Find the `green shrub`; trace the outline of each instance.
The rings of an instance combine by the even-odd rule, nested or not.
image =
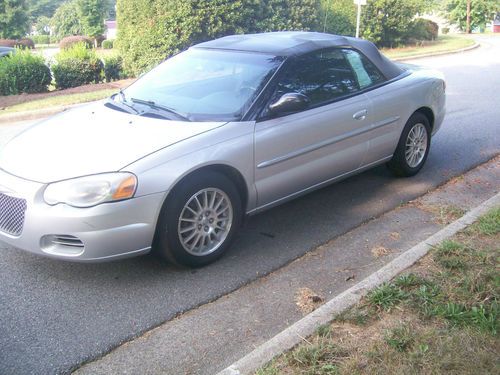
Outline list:
[[[45,64],[43,57],[33,54],[27,50],[22,50],[18,49],[15,54],[0,59],[0,95],[11,95],[23,93],[46,92],[51,81],[51,75],[50,70]]]
[[[448,34],[450,30],[450,29],[449,27],[445,27],[441,29],[442,33],[444,34]]]
[[[62,89],[79,86],[91,83],[98,83],[102,81],[103,71],[103,64],[94,51],[87,49],[85,43],[79,43],[70,48],[63,50],[55,56],[55,64],[52,66],[56,87]]]
[[[114,42],[115,41],[111,39],[109,40],[104,40],[102,43],[102,48],[105,49],[113,49]]]
[[[193,1],[179,0],[139,0],[133,1],[117,0],[117,21],[120,31],[114,47],[119,49],[124,60],[123,64],[125,69],[135,75],[139,74],[154,66],[166,58],[196,43],[232,34],[285,30],[310,30],[317,26],[320,0],[206,0]]]
[[[75,45],[78,44],[82,44],[87,48],[92,48],[94,44],[92,40],[85,36],[81,36],[77,35],[75,36],[69,36],[62,39],[59,44],[59,47],[64,50],[65,49],[69,49]]]
[[[104,74],[106,82],[109,82],[123,78],[122,67],[122,60],[121,56],[117,55],[106,57],[104,59]]]
[[[34,35],[33,37],[32,35],[32,40],[33,40],[35,44],[50,44],[51,40],[50,39],[50,35]]]
[[[438,36],[439,26],[433,21],[421,18],[417,18],[410,24],[409,29],[408,38],[414,39],[419,41],[424,40],[435,40]]]

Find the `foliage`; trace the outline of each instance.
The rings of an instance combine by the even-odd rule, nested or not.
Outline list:
[[[102,48],[105,49],[113,49],[114,44],[114,40],[112,39],[108,40],[104,40],[102,43]]]
[[[61,38],[71,35],[77,35],[82,33],[83,28],[80,21],[78,11],[78,7],[77,0],[71,0],[64,3],[56,10],[51,20],[51,25],[53,28],[53,33]]]
[[[67,49],[72,47],[77,44],[81,43],[82,44],[87,48],[91,48],[93,47],[93,43],[91,39],[87,37],[79,35],[74,35],[76,36],[69,36],[64,38],[60,41],[59,46],[62,49]]]
[[[372,0],[367,3],[363,10],[363,20],[362,24],[363,36],[379,46],[388,46],[390,47],[397,46],[405,42],[409,34],[411,22],[413,18],[423,7],[421,0]]]
[[[343,35],[354,35],[356,28],[356,6],[352,0],[321,0],[321,9],[319,31],[323,31],[329,33]]]
[[[77,0],[77,5],[79,18],[81,23],[84,34],[89,36],[95,38],[103,34],[105,30],[104,21],[104,17],[107,10],[106,7],[107,0]]]
[[[55,36],[45,35],[32,35],[31,38],[33,40],[35,44],[47,44],[54,43],[58,42],[58,40]]]
[[[31,22],[37,24],[42,17],[50,19],[53,15],[57,9],[65,0],[38,0],[34,1],[28,1],[28,11]]]
[[[15,54],[0,59],[0,95],[12,95],[21,93],[46,92],[51,81],[51,76],[49,68],[45,64],[43,57],[33,54],[27,50],[20,50],[18,49]]]
[[[500,6],[498,0],[471,0],[471,13],[470,22],[471,30],[478,28],[484,28],[487,22],[491,21],[494,17],[495,12],[500,11]],[[445,6],[445,15],[450,22],[456,24],[462,31],[466,31],[467,7],[467,0],[448,0]]]
[[[139,0],[135,1],[117,0],[117,21],[120,26],[115,46],[119,48],[124,58],[124,67],[134,74],[138,74],[150,68],[166,58],[196,43],[230,34],[246,33],[279,30],[309,30],[317,25],[319,0],[205,0],[195,1],[173,0]]]
[[[0,39],[0,46],[7,47],[14,47],[32,49],[34,48],[34,43],[32,39],[28,38],[24,38],[19,40],[7,39]]]
[[[409,32],[407,36],[409,40],[413,39],[418,41],[423,40],[433,40],[437,39],[439,30],[438,24],[430,20],[422,18],[416,18],[411,24],[409,28]]]
[[[113,55],[104,58],[104,74],[106,82],[109,82],[123,78],[124,78],[122,70],[122,60],[121,56],[117,55]]]
[[[27,5],[25,0],[0,0],[0,38],[15,39],[24,37],[28,31],[29,27],[28,20]]]
[[[90,83],[98,83],[102,81],[103,65],[102,61],[98,58],[94,51],[86,47],[85,43],[78,43],[69,48],[61,50],[55,57],[55,64],[52,66],[56,87],[62,89],[71,87],[75,87]]]

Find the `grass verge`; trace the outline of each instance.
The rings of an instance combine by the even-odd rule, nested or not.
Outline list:
[[[451,52],[474,45],[475,41],[473,39],[462,36],[454,35],[440,35],[436,41],[425,42],[421,45],[412,46],[388,49],[382,49],[382,52],[388,57],[392,59],[412,58],[421,55],[436,53],[440,53]]]
[[[358,305],[340,315],[330,324],[320,327],[312,337],[305,339],[303,344],[277,358],[271,363],[258,371],[257,375],[303,374],[500,374],[499,306],[500,298],[500,275],[498,271],[500,252],[500,207],[492,210],[475,223],[449,240],[445,241],[400,276],[370,292]]]
[[[34,110],[43,109],[48,107],[69,105],[88,102],[103,99],[119,91],[116,87],[112,89],[104,89],[96,91],[54,96],[49,97],[37,100],[35,100],[10,106],[0,112],[0,116],[3,114],[17,112]]]

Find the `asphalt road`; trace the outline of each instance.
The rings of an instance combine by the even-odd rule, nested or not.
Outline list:
[[[500,37],[483,38],[483,48],[462,54],[422,59],[414,62],[442,70],[447,77],[448,114],[442,129],[434,139],[427,164],[418,176],[410,179],[395,179],[383,166],[251,218],[229,253],[217,263],[199,270],[176,269],[149,256],[106,264],[71,264],[37,257],[0,244],[0,374],[48,374],[69,372],[83,362],[93,359],[131,338],[189,309],[212,300],[278,268],[328,240],[439,185],[449,179],[491,158],[500,151],[500,110],[498,89],[500,85]]]

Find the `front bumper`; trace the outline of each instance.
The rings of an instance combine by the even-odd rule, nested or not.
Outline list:
[[[43,199],[43,192],[45,185],[16,177],[0,170],[0,193],[14,197],[26,199],[26,209],[21,233],[17,236],[5,232],[0,229],[0,240],[20,249],[37,254],[67,260],[85,262],[110,260],[134,256],[150,252],[156,227],[157,219],[166,193],[159,193],[135,198],[123,201],[103,204],[88,208],[77,208],[62,204],[51,206],[46,204]],[[57,241],[62,238],[66,239],[70,237],[71,241]]]

